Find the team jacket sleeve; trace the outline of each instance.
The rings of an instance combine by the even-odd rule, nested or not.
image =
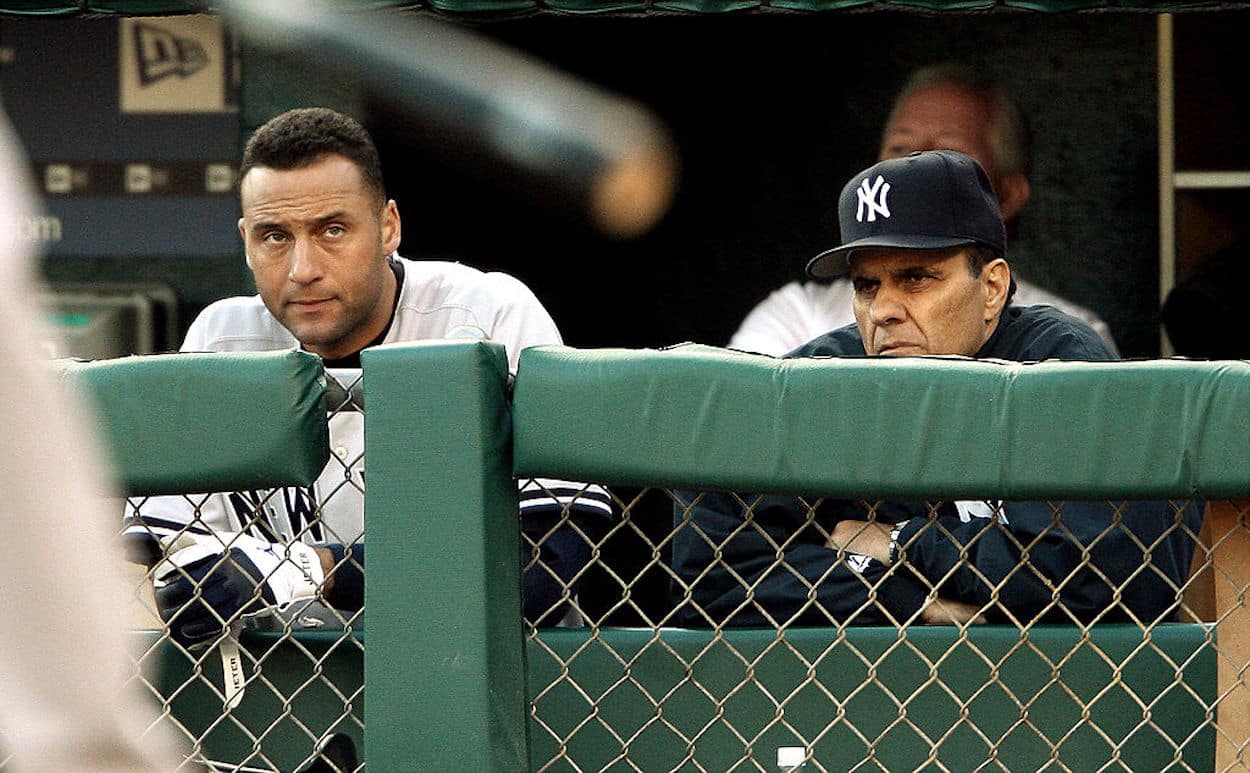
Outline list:
[[[675,491],[673,561],[676,578],[673,585],[679,623],[690,626],[767,626],[848,623],[860,625],[896,625],[910,620],[923,606],[929,593],[923,582],[906,566],[887,567],[869,558],[827,548],[828,530],[820,526],[809,508],[793,497],[759,496]]]
[[[171,537],[183,532],[206,533],[213,531],[239,530],[239,524],[231,519],[231,511],[224,494],[191,494],[148,497],[134,497],[127,499],[122,528],[122,538],[127,557],[136,563],[151,564],[160,559],[158,539],[165,537]]]
[[[1140,501],[1114,503],[1073,501],[1065,503],[1009,502],[1002,508],[1005,520],[974,518],[964,523],[957,518],[913,519],[898,536],[904,558],[944,596],[988,606],[989,619],[1046,620],[1155,620],[1175,607],[1188,571],[1202,517],[1201,504],[1196,502]]]
[[[520,516],[523,535],[522,558],[526,618],[540,625],[553,624],[563,617],[570,598],[576,594],[584,568],[589,562],[594,533],[611,519],[613,512],[609,494],[602,486],[564,480],[539,478],[519,481]],[[488,332],[489,338],[505,345],[510,372],[516,373],[520,352],[531,346],[563,343],[554,320],[528,287],[511,276],[491,273],[500,302],[497,306]]]
[[[568,610],[569,600],[577,594],[582,574],[591,557],[591,545],[596,543],[613,516],[610,496],[601,486],[553,479],[537,478],[519,481],[523,579],[525,618],[538,625],[553,625],[560,621]]]
[[[365,543],[361,542],[350,545],[331,544],[322,547],[330,550],[334,562],[333,573],[334,581],[331,588],[324,595],[325,602],[336,609],[355,612],[364,606],[364,587]]]

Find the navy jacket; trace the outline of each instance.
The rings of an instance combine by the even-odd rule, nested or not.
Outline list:
[[[810,501],[785,496],[676,491],[673,557],[678,623],[689,626],[742,625],[901,624],[914,617],[935,588],[939,596],[985,605],[990,621],[1153,621],[1173,610],[1186,577],[1202,517],[1201,504],[1154,501],[1053,503],[1016,501],[1003,503],[1004,524],[990,518],[961,518],[954,503],[876,503],[876,519],[892,523],[908,522],[898,537],[905,559],[890,566],[825,547],[837,521],[868,518],[868,503],[843,500]],[[1016,361],[1116,359],[1101,338],[1084,323],[1049,306],[1007,308],[995,332],[975,356]],[[856,326],[852,325],[825,334],[792,352],[788,357],[864,355],[865,351]]]

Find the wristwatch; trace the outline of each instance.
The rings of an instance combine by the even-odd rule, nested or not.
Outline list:
[[[888,558],[891,565],[898,561],[900,552],[899,537],[904,528],[910,521],[910,519],[894,524],[889,533],[889,537]]]

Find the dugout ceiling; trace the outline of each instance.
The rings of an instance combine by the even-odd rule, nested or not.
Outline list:
[[[1030,11],[1053,12],[1078,11],[1127,11],[1166,12],[1195,9],[1209,10],[1250,6],[1250,0],[1231,2],[1211,2],[1207,0],[426,0],[422,2],[407,0],[352,0],[343,4],[367,10],[388,9],[407,9],[453,15],[506,16],[541,13],[596,14],[620,15],[682,13],[717,13],[751,11],[915,10],[920,11]],[[179,0],[0,0],[0,14],[71,16],[114,14],[136,16],[192,13],[207,8],[212,10],[212,4]]]

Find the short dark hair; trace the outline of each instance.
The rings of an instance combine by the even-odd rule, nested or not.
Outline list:
[[[978,244],[972,244],[964,248],[967,264],[972,277],[979,277],[984,267],[989,263],[1001,258],[1003,256],[992,248]],[[1017,285],[1014,275],[1010,283],[1004,307],[1010,306],[1017,289]]]
[[[371,138],[362,125],[351,117],[324,107],[293,109],[272,118],[256,130],[246,144],[239,171],[240,182],[253,167],[258,166],[281,170],[299,169],[316,163],[328,155],[339,155],[354,163],[359,169],[366,185],[384,202],[386,197],[379,155]]]

